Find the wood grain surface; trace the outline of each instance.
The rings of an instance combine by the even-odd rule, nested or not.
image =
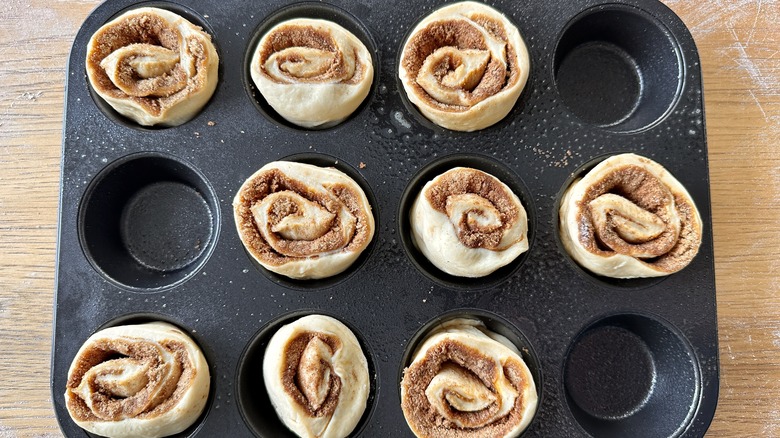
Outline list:
[[[720,401],[708,437],[780,436],[780,256],[780,112],[780,0],[664,0],[689,27],[697,43],[702,62],[711,175],[721,370]],[[4,0],[0,9],[0,437],[38,437],[61,436],[51,403],[49,377],[58,205],[65,70],[70,47],[81,22],[99,2],[92,0]]]

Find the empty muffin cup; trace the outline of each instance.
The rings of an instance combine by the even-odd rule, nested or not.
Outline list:
[[[156,291],[182,282],[203,266],[213,249],[219,227],[219,210],[216,196],[203,175],[190,165],[171,156],[157,153],[139,153],[122,158],[108,165],[95,179],[88,188],[80,208],[79,227],[80,240],[85,253],[95,269],[116,284],[140,291]]]
[[[563,376],[566,402],[578,424],[591,436],[608,437],[671,437],[680,435],[689,424],[699,402],[701,377],[697,362],[689,344],[681,334],[668,323],[652,316],[626,313],[604,317],[588,325],[572,342],[566,358]]]
[[[581,13],[567,25],[556,47],[553,70],[555,84],[564,104],[583,122],[619,132],[638,131],[653,126],[669,113],[678,99],[682,88],[684,68],[678,44],[668,29],[649,13],[634,6],[611,4],[596,7]]]

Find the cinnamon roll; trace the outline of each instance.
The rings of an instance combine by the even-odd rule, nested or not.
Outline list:
[[[609,157],[571,185],[564,194],[559,208],[560,236],[566,250],[580,265],[596,274],[614,278],[654,277],[668,275],[682,269],[690,263],[697,253],[702,239],[702,223],[698,210],[686,189],[661,165],[647,158],[632,154],[624,154]]]
[[[255,260],[270,271],[296,279],[318,279],[335,275],[347,269],[367,247],[373,237],[375,226],[370,204],[360,186],[346,174],[334,168],[324,168],[302,163],[280,161],[267,164],[245,181],[233,200],[235,222],[242,242]]]
[[[332,126],[342,121],[355,111],[369,93],[374,73],[371,55],[365,45],[351,33],[336,23],[324,20],[299,18],[283,22],[275,26],[262,37],[252,57],[250,69],[251,77],[263,97],[276,112],[291,123],[308,128]]]
[[[219,58],[209,35],[201,29],[175,13],[158,8],[142,7],[127,12],[101,27],[90,39],[87,50],[86,66],[88,79],[96,93],[118,112],[144,126],[158,125],[177,126],[189,120],[208,102],[217,85]]]
[[[160,322],[112,327],[95,333],[80,348],[69,369],[65,395],[67,409],[75,423],[89,432],[106,437],[160,437],[172,435],[183,431],[193,424],[203,411],[209,394],[210,380],[208,365],[201,351],[191,338],[172,325]]]
[[[268,394],[278,416],[286,426],[300,437],[341,438],[348,436],[357,425],[366,407],[370,386],[367,361],[357,339],[348,327],[334,318],[321,315],[309,315],[281,328],[271,339],[264,355],[263,376]]]
[[[411,207],[410,218],[412,242],[425,257],[439,269],[451,275],[466,277],[480,277],[485,276],[510,263],[528,249],[527,227],[527,215],[522,203],[509,187],[493,176],[477,169],[457,167],[438,176],[424,186]]]
[[[528,79],[530,64],[528,51],[518,30],[502,13],[482,3],[467,1],[445,6],[435,11],[420,22],[413,30],[403,46],[399,68],[399,75],[408,98],[428,119],[445,128],[460,131],[473,131],[482,129],[497,123],[509,113],[520,95]]]
[[[516,437],[527,427],[536,412],[538,397],[533,378],[518,349],[506,338],[487,329],[481,321],[469,319],[456,319],[444,323],[430,334],[416,351],[412,363],[405,369],[401,386],[401,404],[407,423],[417,437],[451,437],[455,438],[480,437]]]

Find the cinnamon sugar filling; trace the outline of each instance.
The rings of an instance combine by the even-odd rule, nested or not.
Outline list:
[[[287,24],[279,27],[263,38],[262,46],[258,50],[259,55],[257,59],[260,69],[268,79],[278,83],[283,83],[267,73],[265,67],[266,62],[273,54],[292,48],[309,48],[332,53],[333,59],[326,69],[319,74],[312,77],[296,77],[296,82],[307,83],[319,83],[337,81],[344,84],[353,85],[360,83],[366,75],[367,66],[361,62],[357,47],[342,48],[338,44],[331,34],[325,30],[299,24]],[[301,62],[305,61],[302,55],[293,53],[278,61]],[[345,55],[355,59],[354,73],[350,74],[344,59]]]
[[[611,172],[599,181],[587,188],[583,197],[577,204],[578,239],[581,245],[591,253],[606,256],[616,253],[630,255],[636,251],[650,255],[638,258],[658,269],[667,272],[675,272],[686,266],[698,252],[701,236],[696,226],[695,209],[684,197],[674,194],[670,190],[660,179],[650,172],[637,165],[626,165]],[[620,238],[615,231],[615,219],[607,221],[605,225],[600,227],[595,224],[589,205],[593,201],[604,194],[614,194],[624,198],[658,218],[665,226],[663,232],[656,237],[643,242],[629,242]],[[679,230],[671,224],[679,219]],[[620,217],[619,212],[612,211],[614,217]],[[669,210],[677,217],[669,217]],[[630,218],[622,218],[629,221],[634,219]]]
[[[141,339],[120,338],[118,339],[101,339],[95,342],[80,356],[66,384],[66,403],[71,416],[77,421],[117,421],[127,418],[150,419],[161,415],[171,410],[178,404],[198,372],[191,365],[186,346],[177,341],[168,341],[157,344]],[[121,389],[101,383],[101,378],[114,376],[121,372],[122,360],[131,364],[133,368],[140,367],[144,372],[135,377],[142,380],[133,394],[116,395]],[[159,347],[174,357],[172,361],[165,361],[159,354]],[[84,399],[79,385],[87,385],[89,392],[89,400]],[[96,366],[108,367],[89,376],[85,382],[85,376]]]
[[[184,38],[180,31],[162,18],[151,13],[144,12],[130,15],[111,25],[102,28],[94,34],[87,56],[87,68],[90,72],[92,86],[100,93],[115,98],[133,101],[142,107],[148,113],[158,117],[165,110],[192,93],[205,87],[208,80],[206,76],[209,62],[208,51],[203,45],[211,43],[210,37],[202,32],[203,40],[193,35]],[[117,50],[137,44],[143,44],[162,47],[176,53],[187,52],[194,60],[191,66],[182,65],[180,61],[166,73],[156,78],[150,79],[141,78],[132,68],[122,64],[118,73],[123,83],[133,84],[134,90],[131,96],[118,88],[101,64],[103,60]],[[161,87],[165,89],[163,93],[159,91]]]
[[[417,77],[425,62],[437,49],[444,47],[454,47],[460,50],[477,50],[488,51],[489,47],[482,32],[474,27],[474,22],[491,35],[506,45],[506,59],[498,59],[491,57],[477,85],[473,89],[463,90],[472,106],[515,84],[520,78],[519,67],[514,47],[509,44],[503,24],[496,20],[482,14],[475,14],[469,18],[472,22],[465,19],[454,19],[435,21],[413,35],[405,47],[400,62],[411,78]],[[470,106],[449,104],[435,99],[416,81],[411,81],[411,86],[415,94],[429,105],[444,111],[462,112],[468,110]],[[454,65],[437,64],[433,74],[439,78],[443,77]]]
[[[341,250],[349,252],[364,247],[368,242],[371,232],[368,224],[370,212],[362,210],[361,196],[355,189],[344,184],[332,184],[326,187],[327,193],[315,190],[277,169],[270,169],[259,174],[252,180],[244,184],[238,196],[239,202],[236,207],[239,234],[249,251],[263,262],[277,267],[295,259],[314,258],[325,253]],[[251,207],[274,192],[291,191],[318,205],[332,214],[338,215],[342,204],[355,219],[355,231],[345,240],[341,229],[337,226],[332,227],[328,232],[313,240],[288,240],[273,232],[274,240],[270,242],[264,239],[258,227],[269,225],[256,223]],[[287,214],[296,213],[296,208],[284,203],[273,206],[272,221],[279,221]],[[289,256],[284,253],[300,255]]]
[[[440,176],[426,191],[425,196],[433,209],[448,216],[448,204],[450,199],[459,195],[473,194],[487,201],[487,206],[481,206],[476,203],[460,217],[450,219],[457,222],[456,233],[461,243],[470,248],[496,249],[504,236],[505,231],[520,219],[520,213],[513,196],[499,180],[492,176],[483,172],[472,169],[455,169]],[[486,208],[499,215],[498,225],[481,225],[469,219],[469,214],[484,215]]]
[[[493,403],[483,409],[472,411],[461,411],[449,405],[445,416],[432,406],[426,394],[426,389],[441,370],[447,367],[456,367],[466,372],[483,384],[488,391],[496,392],[495,382],[499,377],[499,371],[493,358],[486,356],[479,350],[446,338],[426,351],[425,357],[409,366],[405,371],[402,384],[406,395],[401,404],[408,420],[420,436],[449,438],[495,436],[504,436],[511,431],[521,422],[526,402],[522,395],[530,383],[523,378],[523,365],[513,360],[506,360],[503,364],[503,374],[520,395],[515,399],[514,404],[506,415],[495,417],[500,407]],[[460,427],[455,422],[470,426]]]
[[[320,361],[316,363],[302,363],[307,346],[315,339],[322,342],[334,353],[341,348],[341,341],[336,337],[317,332],[306,332],[300,334],[289,342],[284,351],[285,365],[281,377],[283,389],[310,417],[328,417],[332,416],[338,404],[342,383],[341,378],[335,373],[330,364]],[[315,386],[325,384],[327,388],[326,395],[315,404],[310,394],[318,392]],[[322,382],[327,373],[327,382]]]

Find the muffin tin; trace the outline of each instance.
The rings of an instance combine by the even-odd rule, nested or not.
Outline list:
[[[400,407],[399,381],[416,343],[441,319],[472,315],[519,344],[535,378],[540,397],[539,411],[523,436],[586,436],[691,437],[704,435],[714,414],[718,392],[718,349],[710,201],[700,65],[694,42],[682,22],[665,6],[653,0],[555,2],[490,1],[520,28],[532,57],[530,80],[510,115],[492,127],[471,134],[448,131],[429,123],[408,101],[397,78],[397,60],[407,31],[442,3],[408,0],[381,2],[349,0],[310,3],[221,1],[143,2],[108,0],[89,15],[76,37],[69,64],[64,129],[52,378],[53,404],[63,432],[70,437],[88,436],[70,420],[63,397],[68,368],[79,346],[100,327],[161,319],[183,327],[200,345],[211,367],[212,389],[207,409],[197,423],[179,436],[289,436],[272,411],[258,379],[263,349],[274,330],[294,317],[316,312],[334,316],[352,328],[365,349],[373,379],[367,409],[353,436],[411,436]],[[704,220],[704,237],[699,254],[685,270],[661,279],[612,280],[592,275],[571,260],[557,239],[558,202],[568,182],[603,158],[620,152],[634,152],[660,162],[689,190]],[[331,280],[302,282],[276,276],[255,265],[242,246],[233,222],[231,200],[244,180],[264,164],[283,158],[336,166],[357,179],[371,200],[378,228],[373,243],[353,267]],[[175,128],[142,128],[118,115],[90,90],[85,74],[85,50],[91,34],[121,11],[144,5],[161,7],[179,13],[211,34],[221,59],[219,85],[209,104],[192,120]],[[332,19],[356,34],[373,53],[376,77],[369,97],[347,121],[325,130],[301,130],[282,120],[259,96],[249,78],[250,51],[264,29],[293,16]],[[515,190],[528,212],[530,249],[514,263],[483,279],[460,280],[437,271],[411,246],[406,212],[416,191],[435,174],[456,165],[467,165],[493,173]]]

